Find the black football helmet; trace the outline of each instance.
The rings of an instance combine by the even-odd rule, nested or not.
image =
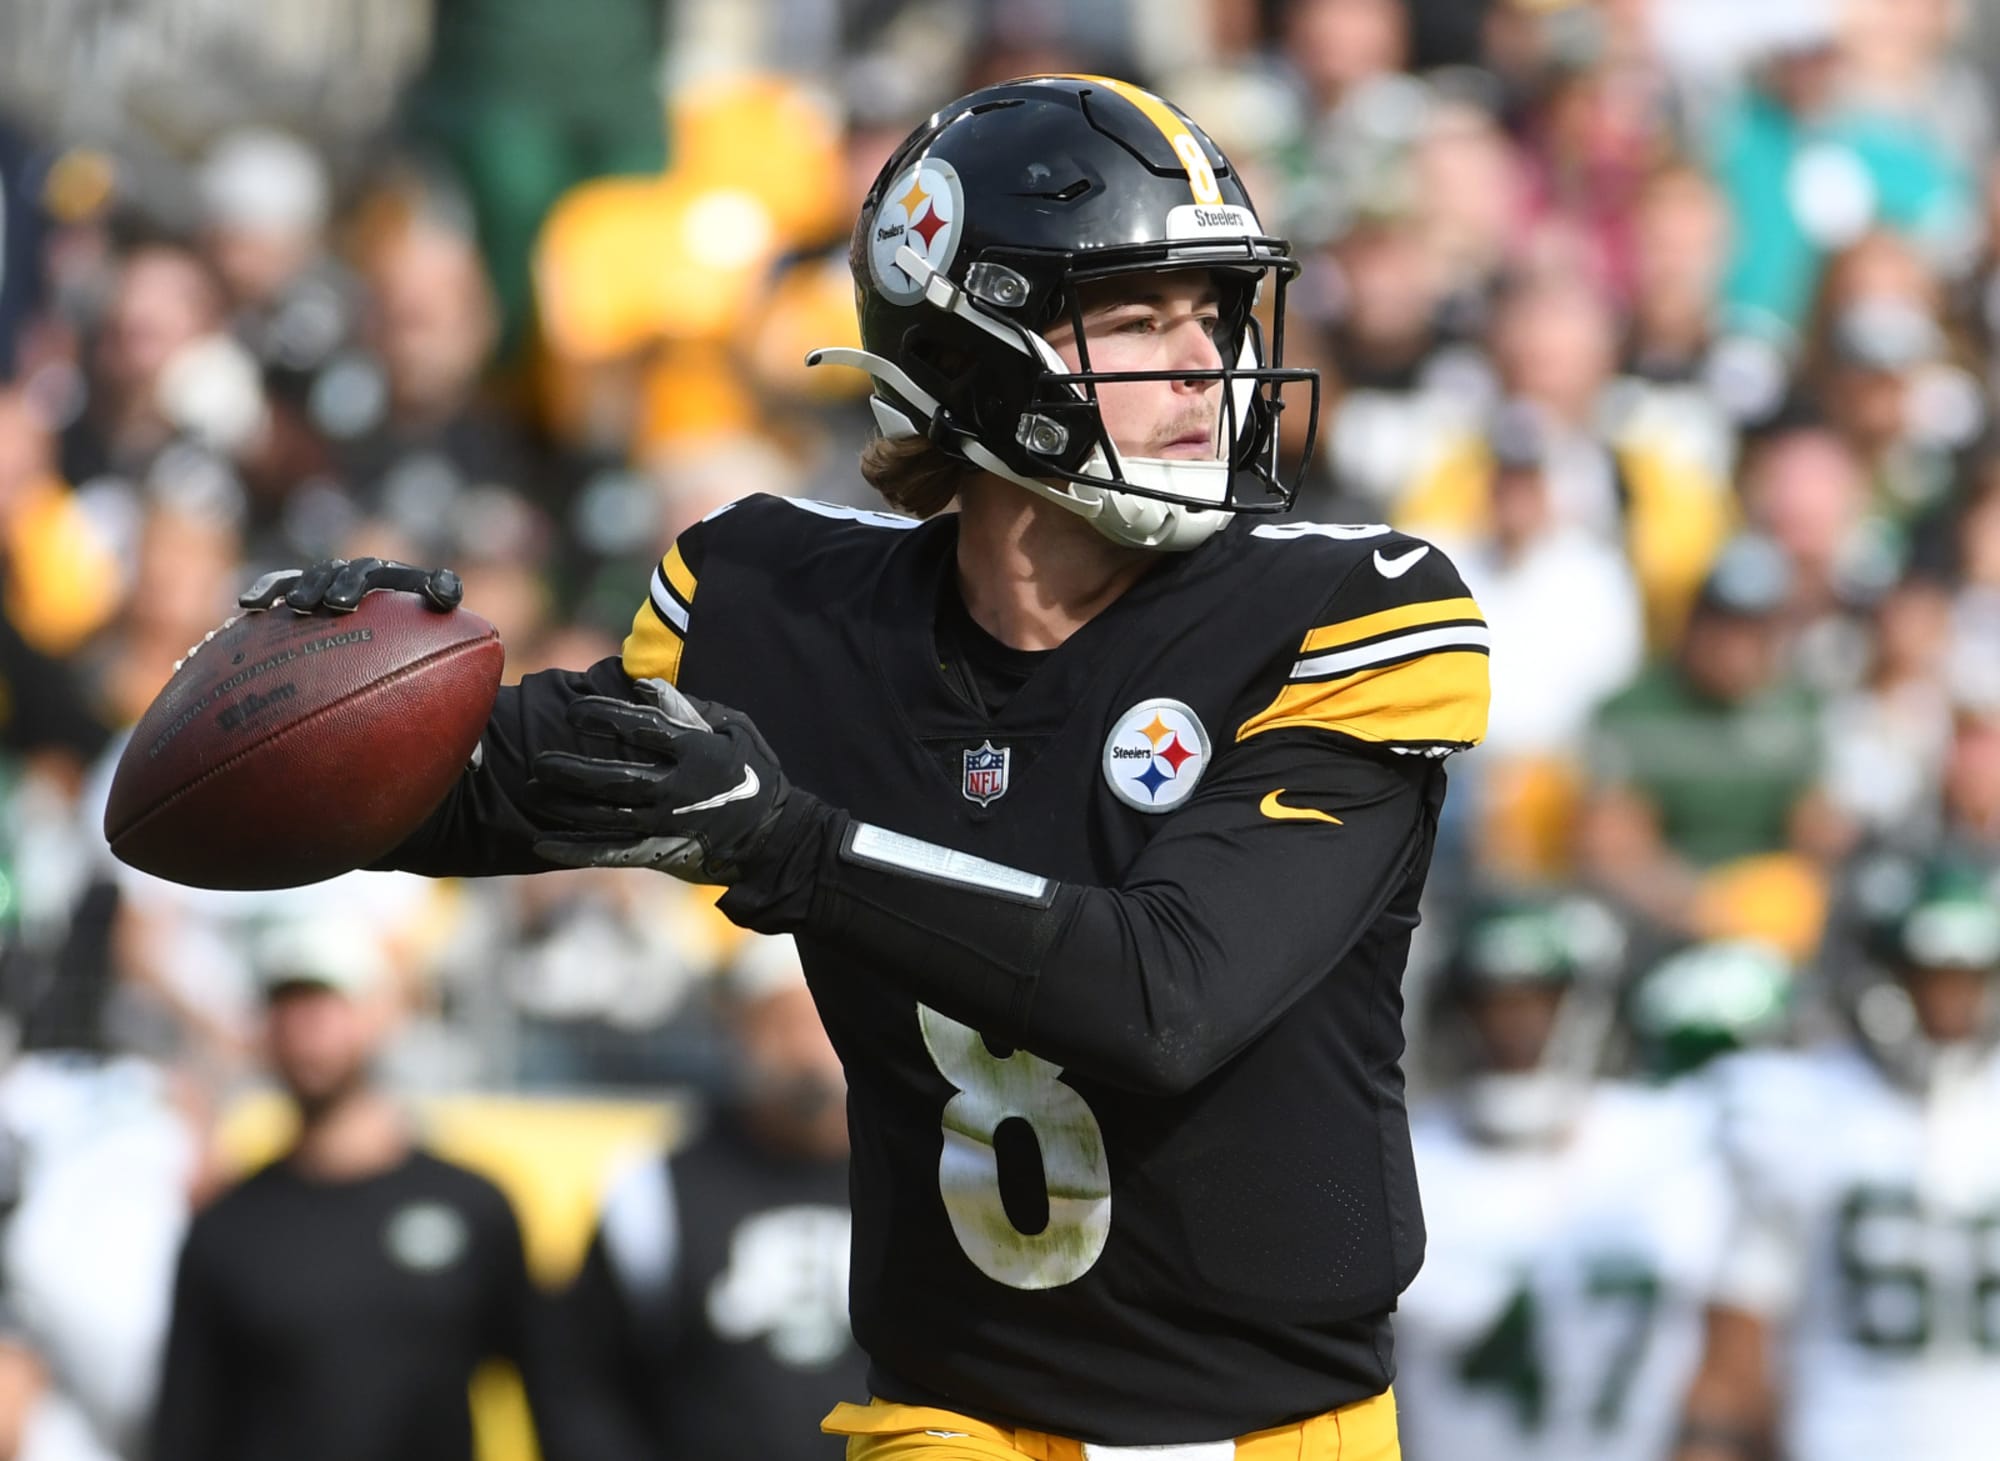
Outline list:
[[[1282,366],[1285,289],[1299,267],[1284,240],[1264,235],[1239,177],[1208,136],[1176,107],[1131,84],[1102,77],[1043,76],[986,87],[950,104],[917,129],[884,165],[861,209],[851,251],[863,349],[818,349],[807,360],[856,366],[875,377],[874,414],[887,436],[928,435],[942,450],[1060,503],[1123,544],[1162,549],[1190,549],[1222,526],[1232,512],[1279,512],[1290,506],[1303,465],[1281,480],[1277,425],[1286,387],[1309,400],[1304,460],[1318,416],[1318,375]],[[1187,268],[1211,269],[1220,292],[1219,370],[1094,372],[1084,337],[1078,285],[1125,274]],[[1220,381],[1223,425],[1215,460],[1140,458],[1120,454],[1101,424],[1095,391],[1103,383],[1163,379]],[[1042,336],[1065,316],[1074,324],[1081,361],[1072,371]],[[1265,279],[1273,280],[1268,364],[1256,308]]]

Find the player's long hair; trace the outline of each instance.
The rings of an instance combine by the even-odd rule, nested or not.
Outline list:
[[[957,458],[951,457],[924,436],[891,437],[879,436],[871,439],[861,452],[860,472],[894,510],[923,520],[949,508],[965,482],[977,469]]]

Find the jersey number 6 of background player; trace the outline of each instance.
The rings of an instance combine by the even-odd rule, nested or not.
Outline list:
[[[512,873],[577,862],[640,864],[729,887],[721,907],[749,928],[792,933],[851,1086],[854,1333],[871,1358],[872,1407],[842,1407],[828,1428],[875,1435],[951,1431],[950,1417],[1114,1446],[1214,1444],[1340,1411],[1343,1459],[1395,1455],[1389,1311],[1421,1261],[1423,1234],[1404,1111],[1400,980],[1445,789],[1443,756],[1484,734],[1487,630],[1444,554],[1384,527],[1276,522],[1293,494],[1277,450],[1280,405],[1317,415],[1316,380],[1281,363],[1288,245],[1265,235],[1230,164],[1185,114],[1136,87],[1102,78],[1035,78],[977,91],[931,118],[891,157],[863,206],[853,250],[864,349],[820,355],[871,372],[884,434],[925,438],[980,491],[1026,492],[1149,560],[1130,588],[1051,649],[1026,654],[992,638],[966,609],[962,512],[921,520],[755,496],[685,532],[658,566],[621,657],[503,689],[474,768],[392,864],[434,874]],[[1213,360],[1164,372],[1092,370],[1112,348],[1084,315],[1087,299],[1149,297],[1155,280],[1202,270]],[[1155,456],[1109,432],[1098,407],[1117,389],[1170,375],[1211,404],[1213,448]],[[1067,330],[1079,359],[1050,347]]]

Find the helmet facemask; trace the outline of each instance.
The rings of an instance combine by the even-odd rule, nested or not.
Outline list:
[[[1299,267],[1284,241],[1264,234],[1234,169],[1194,123],[1154,96],[1105,77],[1039,77],[1004,83],[962,99],[912,135],[884,167],[860,215],[850,251],[865,348],[816,350],[808,361],[856,366],[874,376],[876,425],[889,437],[926,436],[942,452],[1060,504],[1121,544],[1158,549],[1190,549],[1241,513],[1276,513],[1289,509],[1309,460],[1319,404],[1316,372],[1283,365],[1285,294]],[[1093,358],[1083,314],[1088,290],[1125,277],[1202,270],[1214,277],[1225,306],[1212,369],[1110,370],[1125,359]],[[1195,381],[1220,416],[1213,458],[1122,452],[1105,425],[1102,392],[1162,380]],[[1281,463],[1279,420],[1303,400],[1306,419]],[[1073,365],[1050,344],[1050,332],[1066,322],[1077,334]],[[1269,331],[1255,320],[1262,297]]]
[[[924,301],[951,318],[905,342],[906,371],[863,351],[821,350],[811,360],[857,365],[877,376],[876,423],[889,435],[929,434],[943,449],[1076,512],[1114,540],[1132,547],[1190,549],[1224,525],[1232,513],[1278,513],[1289,509],[1310,455],[1319,402],[1317,372],[1282,367],[1284,295],[1297,267],[1276,241],[1245,237],[1239,249],[1221,250],[1211,243],[1179,253],[1153,245],[1128,262],[1028,259],[983,258],[968,269],[965,287],[955,286],[908,249],[899,253],[898,264],[925,284]],[[1205,369],[1117,371],[1092,368],[1082,287],[1103,281],[1207,268],[1216,280],[1223,304],[1217,334],[1221,365]],[[1221,387],[1217,453],[1212,459],[1132,456],[1120,451],[1103,423],[1099,389],[1128,383],[1211,380]],[[1288,477],[1281,462],[1278,425],[1289,389],[1307,397],[1307,437]],[[1040,332],[1006,310],[1014,298],[1026,303],[1038,292],[1046,302],[1037,313],[1044,329],[1069,322],[1080,358],[1073,369]],[[987,351],[968,369],[971,351],[954,350],[951,336],[968,328],[1010,347],[1018,361]],[[1266,276],[1272,276],[1272,364],[1265,365],[1263,328],[1254,311]],[[924,389],[914,377],[926,362],[940,379],[937,391]],[[940,397],[965,399],[957,411]]]
[[[1059,284],[1058,316],[1071,327],[1077,360],[1070,366],[1040,333],[1032,336],[1033,366],[1021,376],[1026,398],[996,401],[999,416],[1015,420],[1014,452],[1002,453],[1006,476],[1086,517],[1114,540],[1142,547],[1190,547],[1223,525],[1231,513],[1277,513],[1289,508],[1310,450],[1310,428],[1317,415],[1317,378],[1312,372],[1282,367],[1284,295],[1294,270],[1289,263],[1262,262],[1253,268],[1216,267],[1207,259],[1171,259],[1116,268],[1066,269]],[[1205,267],[1217,284],[1220,310],[1214,336],[1220,363],[1207,369],[1106,369],[1092,359],[1084,296],[1091,286]],[[1159,381],[1214,383],[1219,396],[1211,457],[1147,456],[1119,448],[1104,421],[1101,389]],[[1281,461],[1279,427],[1288,388],[1308,399],[1308,439],[1288,479]],[[1263,327],[1254,310],[1267,276],[1272,276],[1272,364],[1266,366]]]

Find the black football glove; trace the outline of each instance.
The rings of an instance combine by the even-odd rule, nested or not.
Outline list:
[[[581,697],[567,708],[573,729],[619,742],[623,751],[599,757],[554,750],[535,756],[532,815],[547,834],[533,845],[538,856],[563,866],[651,867],[695,883],[731,884],[763,849],[792,790],[768,744],[747,717],[725,706],[690,699],[662,679],[637,680],[644,704],[605,696]]]
[[[350,560],[335,558],[320,561],[303,570],[291,569],[264,574],[237,598],[240,607],[251,610],[271,609],[281,601],[298,613],[311,613],[323,609],[337,614],[356,611],[366,594],[377,589],[417,593],[435,610],[448,613],[461,602],[464,587],[458,575],[450,569],[429,570],[394,561],[365,556]]]

